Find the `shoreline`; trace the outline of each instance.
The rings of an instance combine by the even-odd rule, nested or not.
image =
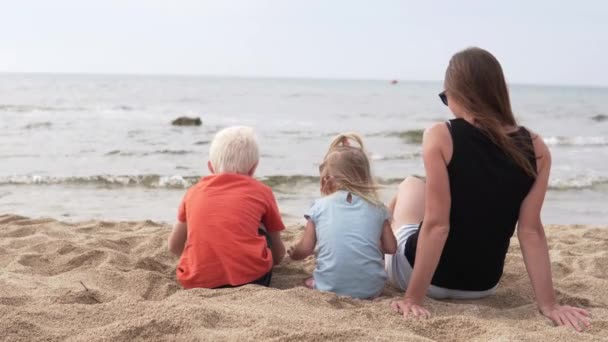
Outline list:
[[[495,295],[478,301],[439,301],[427,299],[426,303],[433,316],[427,321],[403,321],[402,317],[389,311],[388,303],[403,293],[388,286],[382,296],[372,301],[358,300],[310,290],[303,287],[301,282],[314,270],[314,257],[298,263],[287,259],[275,268],[271,289],[252,285],[231,289],[213,290],[199,289],[184,291],[175,280],[176,258],[168,254],[166,247],[169,225],[148,220],[124,222],[90,220],[74,222],[63,222],[48,218],[32,219],[15,215],[0,215],[0,307],[0,340],[22,341],[41,340],[61,341],[202,339],[207,340],[263,340],[284,341],[307,340],[368,340],[391,341],[405,339],[417,341],[440,340],[491,340],[556,341],[565,340],[596,341],[608,338],[608,225],[548,225],[546,229],[550,250],[556,293],[561,304],[586,306],[592,313],[592,329],[580,334],[563,327],[555,327],[536,310],[532,291],[517,242],[513,238],[506,260],[503,278]],[[302,230],[301,224],[285,219],[289,226],[284,235],[286,246],[295,243]]]
[[[13,186],[0,186],[0,207],[6,212],[31,217],[50,217],[60,220],[75,222],[92,219],[117,221],[134,220],[138,221],[151,220],[173,224],[176,216],[177,206],[183,197],[185,190],[179,189],[115,188],[44,186],[34,186],[17,185]],[[542,216],[543,222],[550,224],[571,224],[606,225],[607,210],[605,204],[608,200],[608,192],[588,189],[579,192],[565,191],[548,191],[543,207]],[[285,222],[291,224],[304,224],[303,214],[315,200],[321,197],[318,186],[314,184],[292,188],[286,186],[273,190]],[[386,204],[396,192],[396,186],[381,188],[380,195]]]

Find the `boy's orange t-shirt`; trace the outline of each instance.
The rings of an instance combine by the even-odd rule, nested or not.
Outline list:
[[[272,189],[251,177],[238,174],[218,174],[202,178],[198,183],[188,190],[179,207],[178,220],[187,224],[187,240],[176,271],[177,279],[184,288],[213,288],[226,285],[240,285],[255,281],[271,270],[273,264],[272,255],[264,236],[259,235],[258,228],[263,224],[268,232],[285,230]]]

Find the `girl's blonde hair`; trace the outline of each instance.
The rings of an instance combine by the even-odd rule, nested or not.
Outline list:
[[[319,167],[321,182],[321,193],[327,195],[331,194],[338,190],[345,190],[362,198],[373,205],[380,206],[384,205],[377,194],[378,186],[375,182],[372,176],[370,163],[363,144],[362,139],[357,133],[343,133],[336,136],[331,143],[328,151],[325,156],[323,161]]]

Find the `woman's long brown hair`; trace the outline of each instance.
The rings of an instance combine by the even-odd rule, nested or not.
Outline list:
[[[522,148],[525,144],[517,144],[508,134],[504,126],[517,127],[517,123],[512,111],[510,101],[508,89],[500,63],[492,54],[485,50],[474,47],[456,53],[450,60],[446,73],[444,86],[449,97],[457,101],[474,120],[476,126],[494,143],[500,148],[522,169],[530,176],[535,177],[537,172],[530,160],[530,156],[534,156],[534,150],[531,146],[529,150]]]

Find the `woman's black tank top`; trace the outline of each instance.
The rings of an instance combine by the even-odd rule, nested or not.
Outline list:
[[[506,253],[518,219],[520,207],[535,181],[483,133],[479,129],[462,119],[455,119],[448,122],[453,144],[453,155],[448,167],[449,180],[451,193],[450,230],[437,268],[432,279],[432,284],[441,287],[460,290],[481,291],[490,289],[496,285],[502,275]],[[529,156],[529,160],[536,170],[536,162],[531,135],[525,128],[521,127],[518,131],[509,135]],[[407,240],[404,254],[412,266],[414,265],[419,230]]]

